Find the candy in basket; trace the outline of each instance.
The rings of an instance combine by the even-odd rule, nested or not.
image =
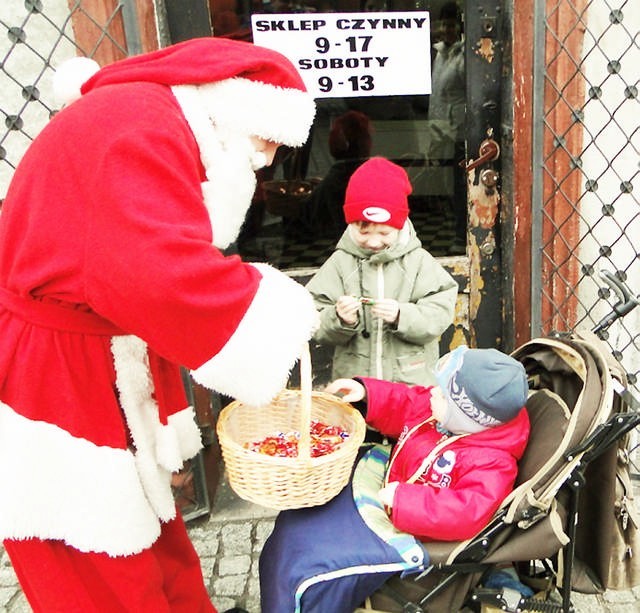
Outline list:
[[[332,395],[311,390],[308,347],[301,360],[301,390],[284,390],[268,405],[256,407],[236,401],[228,405],[220,414],[217,430],[230,485],[237,495],[246,500],[267,507],[279,510],[307,507],[323,504],[335,496],[348,482],[359,447],[364,439],[366,426],[362,415],[349,404]]]

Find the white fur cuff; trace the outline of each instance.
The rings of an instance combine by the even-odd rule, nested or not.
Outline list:
[[[311,295],[303,286],[276,269],[264,264],[255,264],[262,274],[262,279],[255,297],[236,331],[219,353],[193,372],[193,378],[204,386],[249,404],[257,406],[266,404],[285,387],[291,369],[300,355],[303,344],[309,340],[317,320],[316,310]]]

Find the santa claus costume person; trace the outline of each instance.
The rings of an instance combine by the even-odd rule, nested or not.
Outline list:
[[[78,91],[71,86],[80,73],[62,65],[56,86],[66,103],[29,147],[14,176],[0,214],[0,446],[0,534],[28,601],[36,612],[215,612],[204,586],[199,561],[175,506],[170,485],[171,475],[201,448],[200,434],[182,386],[179,366],[186,366],[201,385],[257,406],[267,402],[283,387],[304,343],[309,339],[317,317],[312,299],[303,287],[269,265],[249,264],[221,253],[237,236],[255,188],[255,170],[270,163],[279,144],[295,147],[304,144],[315,113],[314,102],[292,64],[280,54],[248,43],[207,37],[122,60],[83,77]],[[87,59],[80,68],[98,69]]]

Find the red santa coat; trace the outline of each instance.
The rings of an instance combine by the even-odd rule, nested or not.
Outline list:
[[[212,244],[212,225],[202,197],[203,170],[196,142],[171,89],[151,82],[99,87],[57,114],[30,147],[16,171],[0,216],[0,480],[4,493],[0,500],[0,539],[61,539],[79,550],[128,556],[150,546],[160,533],[160,521],[176,516],[169,476],[202,446],[192,407],[187,406],[178,365],[190,367],[197,380],[211,388],[255,404],[267,402],[284,384],[302,345],[310,336],[315,316],[314,304],[305,289],[272,267],[242,263],[238,257],[224,257]]]
[[[461,437],[443,448],[427,466],[423,466],[424,461],[435,446],[446,438],[437,428],[433,420],[420,425],[431,417],[430,399],[432,387],[410,386],[373,379],[361,378],[367,390],[367,423],[386,435],[399,440],[392,454],[388,477],[388,482],[398,482],[391,511],[391,520],[398,529],[412,534],[425,541],[439,540],[443,541],[468,539],[485,526],[512,488],[517,474],[517,461],[521,458],[526,446],[530,429],[527,411],[523,408],[516,418],[503,425]],[[419,476],[415,483],[406,483],[416,472]]]

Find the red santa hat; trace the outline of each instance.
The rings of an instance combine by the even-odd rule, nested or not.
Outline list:
[[[293,147],[300,147],[306,140],[315,115],[315,103],[294,66],[286,57],[275,51],[242,41],[211,37],[188,40],[160,50],[128,58],[100,68],[96,63],[86,58],[75,58],[58,69],[54,81],[54,91],[62,104],[68,104],[100,87],[136,82],[143,82],[167,85],[174,93],[197,142],[207,179],[202,185],[203,195],[214,230],[214,245],[224,249],[235,239],[244,219],[255,189],[255,170],[267,164],[264,155],[254,152],[248,137],[253,136]]]
[[[134,82],[149,82],[171,86],[216,84],[216,100],[214,104],[217,117],[252,135],[294,147],[304,145],[315,114],[315,104],[293,64],[278,52],[246,42],[213,37],[192,39],[156,51],[127,58],[101,68],[94,61],[87,58],[76,58],[57,69],[53,87],[62,104],[66,104],[98,87]]]
[[[407,219],[409,211],[408,202],[408,195],[412,192],[412,187],[406,172],[403,168],[384,158],[374,157],[360,165],[350,178],[345,194],[344,213],[347,224],[359,221],[388,225],[401,230]]]

